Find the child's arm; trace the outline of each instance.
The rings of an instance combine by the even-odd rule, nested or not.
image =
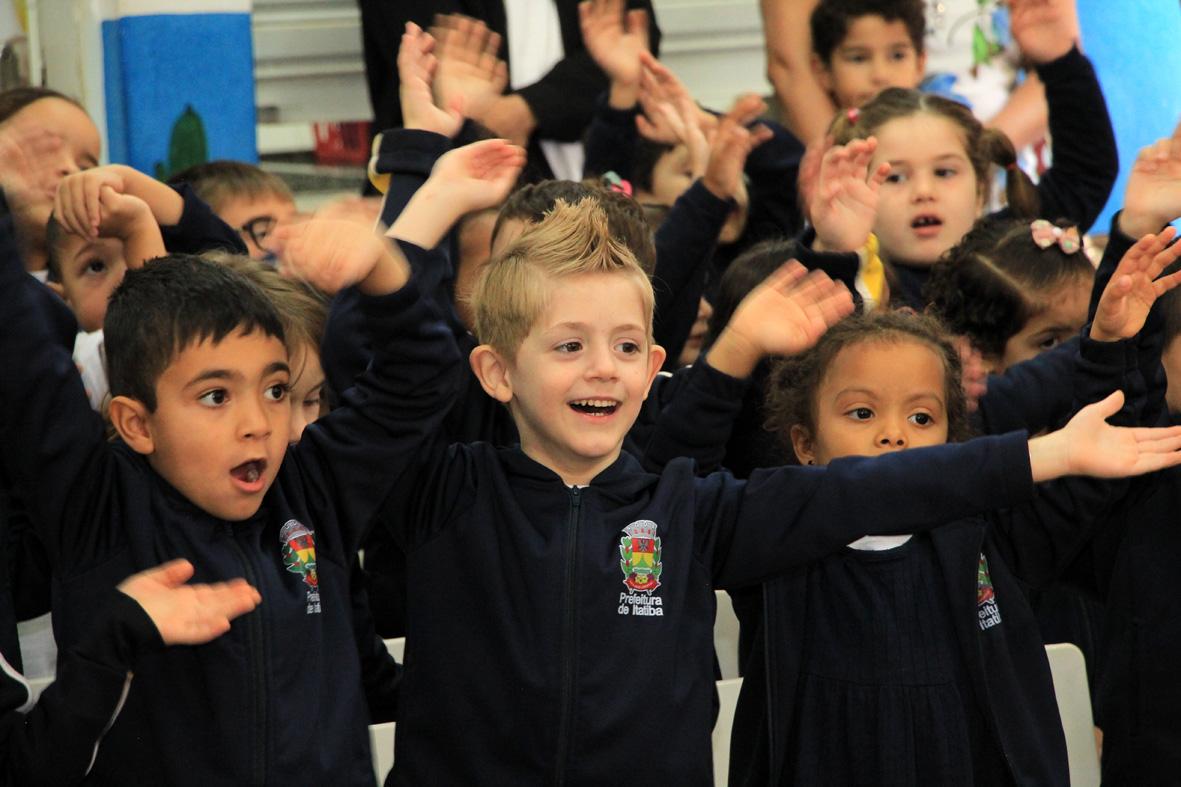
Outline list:
[[[1037,188],[1041,204],[1040,215],[1074,220],[1085,233],[1105,205],[1118,173],[1118,158],[1113,129],[1101,89],[1091,63],[1077,50],[1078,24],[1074,0],[1018,0],[1010,4],[1011,30],[1023,53],[1035,63],[1038,74],[1045,86],[1050,135],[1053,140],[1053,166],[1041,176]]]
[[[137,657],[166,645],[190,645],[206,643],[229,630],[231,620],[256,608],[262,597],[242,579],[211,585],[185,585],[194,568],[186,560],[177,560],[129,577],[112,596],[84,639],[77,646],[59,655],[57,680],[47,688],[33,708],[4,707],[0,723],[0,784],[69,784],[81,782],[89,770],[101,739],[123,706]]]
[[[196,253],[216,248],[245,255],[246,248],[235,230],[227,225],[184,184],[175,189],[128,166],[115,164],[90,169],[68,176],[61,181],[55,198],[54,215],[67,232],[89,238],[99,235],[102,210],[102,195],[108,187],[117,194],[134,197],[146,203],[163,239],[164,247],[173,252]]]
[[[820,0],[760,0],[766,36],[768,57],[767,73],[785,114],[787,126],[795,136],[807,143],[823,138],[837,108],[816,77],[812,64],[813,53],[811,37],[810,16]]]
[[[762,359],[771,356],[790,356],[809,348],[831,326],[853,311],[853,301],[847,289],[819,271],[808,272],[796,261],[784,265],[743,299],[726,327],[705,356],[686,375],[673,398],[661,412],[645,446],[643,460],[648,469],[658,472],[677,457],[690,456],[702,471],[718,467],[743,401],[744,381]]]
[[[459,376],[460,360],[455,341],[430,298],[423,298],[403,254],[385,239],[351,227],[313,221],[303,227],[279,228],[276,239],[283,265],[329,291],[354,284],[364,297],[360,304],[376,349],[370,367],[342,397],[343,405],[309,427],[285,461],[295,461],[313,500],[324,500],[325,515],[341,523],[346,557],[352,553],[383,500],[399,481],[427,470],[421,454],[425,445],[438,443],[442,422],[451,406]],[[439,160],[430,180],[415,194],[391,231],[408,253],[426,255],[461,215],[501,201],[523,164],[523,151],[496,139],[456,149]]]

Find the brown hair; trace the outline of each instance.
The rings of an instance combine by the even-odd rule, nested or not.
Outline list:
[[[0,123],[5,122],[27,106],[41,99],[54,98],[65,101],[81,109],[85,112],[85,108],[75,99],[52,89],[35,86],[24,86],[9,89],[0,93]]]
[[[271,196],[294,202],[293,194],[285,182],[277,176],[251,164],[229,160],[217,160],[185,168],[168,178],[169,185],[188,183],[199,198],[217,212],[229,201],[236,198],[256,199]]]
[[[560,199],[541,221],[531,226],[493,262],[484,268],[471,294],[474,310],[474,333],[482,343],[490,345],[506,355],[513,356],[546,306],[550,280],[586,273],[617,273],[633,277],[640,289],[649,341],[651,337],[654,296],[650,282],[631,250],[610,233],[606,214],[598,200],[592,197],[572,204]]]
[[[321,293],[306,283],[286,278],[269,264],[244,256],[221,251],[209,251],[202,256],[238,273],[261,289],[272,302],[282,324],[283,332],[289,352],[293,357],[303,344],[309,345],[318,352],[325,332],[328,315],[328,299]]]
[[[959,355],[942,324],[931,316],[898,311],[876,311],[850,316],[829,329],[814,347],[802,354],[776,363],[769,378],[765,407],[766,416],[765,427],[788,441],[791,427],[801,425],[814,437],[817,433],[817,393],[831,364],[842,350],[860,343],[873,342],[887,345],[910,341],[929,347],[942,361],[944,368],[944,382],[949,442],[961,441],[971,436],[966,399],[962,386],[962,367]]]
[[[1007,136],[997,129],[985,128],[965,105],[939,96],[910,89],[892,87],[884,90],[858,110],[839,113],[830,128],[835,143],[841,145],[873,135],[882,126],[894,119],[925,113],[944,118],[956,125],[962,133],[965,151],[972,165],[977,181],[978,194],[986,201],[990,195],[991,167],[995,165],[1006,171],[1006,197],[1010,212],[1017,218],[1033,219],[1038,217],[1040,202],[1036,188],[1028,176],[1018,167],[1015,148]]]

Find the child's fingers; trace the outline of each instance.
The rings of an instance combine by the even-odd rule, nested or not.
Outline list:
[[[788,290],[798,281],[807,275],[807,270],[797,259],[790,259],[769,275],[763,282],[765,286],[778,290]]]
[[[627,33],[641,37],[645,49],[649,46],[648,33],[649,29],[648,12],[644,9],[635,9],[627,11]]]
[[[1124,395],[1122,391],[1117,389],[1105,398],[1084,408],[1091,410],[1093,414],[1103,419],[1103,420],[1116,414],[1124,404]]]
[[[152,579],[160,582],[170,587],[176,587],[181,585],[191,578],[194,572],[194,568],[191,562],[182,558],[178,558],[160,565],[144,573],[150,575]]]
[[[774,132],[767,126],[762,124],[758,124],[750,129],[750,145],[751,149],[755,148],[759,146],[773,138]]]
[[[875,190],[883,184],[889,176],[891,171],[891,165],[887,162],[881,162],[871,175],[868,181]]]

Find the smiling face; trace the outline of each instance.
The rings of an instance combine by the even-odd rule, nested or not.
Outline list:
[[[878,144],[870,166],[870,171],[883,162],[889,163],[892,170],[880,190],[878,214],[873,229],[879,240],[883,255],[891,261],[924,266],[932,265],[970,229],[983,208],[983,195],[967,153],[962,133],[954,122],[944,117],[923,112],[890,120],[876,129]]]
[[[549,281],[546,306],[519,347],[513,359],[505,362],[505,387],[493,395],[508,404],[520,433],[521,447],[527,455],[558,473],[567,484],[586,484],[619,456],[624,436],[632,426],[653,379],[664,359],[664,352],[649,341],[650,317],[646,312],[640,286],[630,273],[583,273]]]
[[[900,337],[896,339],[876,339],[861,341],[844,348],[833,358],[815,394],[815,434],[800,424],[791,428],[793,449],[801,462],[824,465],[835,459],[848,456],[874,456],[889,452],[946,443],[948,436],[946,373],[942,359],[931,346],[914,339]]]
[[[816,73],[822,86],[831,93],[840,108],[860,107],[887,87],[916,88],[921,82],[925,66],[925,55],[917,52],[902,20],[888,21],[878,15],[868,15],[857,18],[850,23],[845,37],[833,52],[829,64],[817,63]]]
[[[135,449],[145,454],[155,470],[196,506],[221,519],[236,522],[253,516],[276,476],[288,444],[292,408],[287,393],[290,376],[286,349],[279,339],[258,331],[232,333],[216,344],[209,340],[189,345],[179,352],[156,382],[157,408],[143,417],[146,442],[130,442]]]

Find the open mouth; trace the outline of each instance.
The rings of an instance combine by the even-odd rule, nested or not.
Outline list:
[[[613,414],[617,409],[619,405],[618,401],[607,399],[586,399],[569,402],[569,406],[577,412],[587,415],[599,417],[604,417]]]
[[[927,236],[937,234],[943,225],[943,221],[939,217],[932,215],[922,215],[915,217],[912,221],[911,226],[920,236]]]
[[[265,459],[257,459],[244,462],[232,468],[230,472],[231,476],[243,490],[252,492],[260,490],[263,482],[263,474],[266,468],[267,464]]]

